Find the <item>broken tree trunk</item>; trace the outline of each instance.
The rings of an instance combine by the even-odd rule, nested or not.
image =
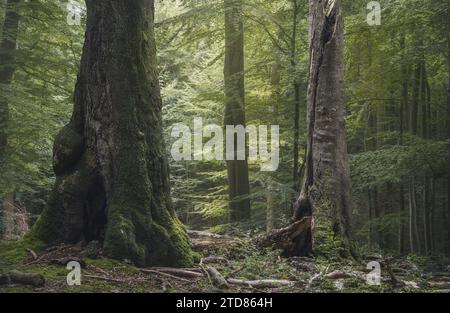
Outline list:
[[[307,109],[307,129],[308,137],[307,144],[306,171],[300,196],[294,206],[294,221],[299,221],[314,214],[317,218],[317,222],[333,230],[340,254],[355,255],[351,245],[350,234],[350,208],[351,204],[349,167],[345,131],[344,76],[344,36],[343,19],[340,0],[330,1],[322,1],[310,0],[310,36],[308,100]],[[296,248],[288,253],[292,256],[309,256],[312,252],[313,244],[311,227],[296,238]]]
[[[283,250],[283,256],[289,256],[293,255],[298,248],[298,238],[302,236],[307,232],[311,230],[312,224],[312,217],[306,217],[301,220],[296,222],[285,228],[274,230],[270,232],[267,236],[259,240],[258,246],[263,247],[269,247]]]

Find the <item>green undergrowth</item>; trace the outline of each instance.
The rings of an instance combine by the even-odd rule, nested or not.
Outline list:
[[[32,238],[24,238],[17,241],[0,241],[0,272],[2,272],[17,268],[26,258],[29,253],[29,249],[37,252],[44,248],[44,244],[40,241],[36,239]]]

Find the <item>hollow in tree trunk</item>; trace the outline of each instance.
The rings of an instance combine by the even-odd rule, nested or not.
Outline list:
[[[344,80],[344,51],[343,20],[341,6],[341,1],[320,1],[310,0],[310,70],[308,90],[307,125],[308,140],[307,145],[306,172],[301,193],[295,205],[294,216],[294,221],[299,221],[313,214],[318,217],[317,223],[331,227],[336,239],[340,242],[340,253],[345,256],[356,255],[352,247],[350,227],[350,180],[345,131]],[[296,247],[288,254],[295,255],[309,255],[313,249],[312,226],[306,231],[296,238]]]
[[[188,236],[183,226],[176,216],[170,196],[168,165],[165,155],[161,110],[161,99],[156,67],[156,53],[154,35],[154,4],[152,0],[132,1],[128,0],[106,1],[87,0],[87,26],[82,58],[74,98],[74,110],[69,124],[62,129],[55,140],[53,163],[56,181],[47,206],[30,234],[48,243],[63,242],[72,243],[96,240],[103,242],[104,255],[117,259],[128,259],[138,265],[186,266],[193,263]]]

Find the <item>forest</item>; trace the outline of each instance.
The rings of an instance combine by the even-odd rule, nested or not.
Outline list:
[[[40,292],[133,293],[198,293],[219,292],[252,293],[450,293],[450,0],[84,0],[0,0],[0,293]]]

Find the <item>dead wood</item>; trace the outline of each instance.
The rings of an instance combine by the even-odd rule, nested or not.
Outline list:
[[[151,274],[157,274],[161,276],[165,276],[165,277],[174,279],[185,282],[192,283],[192,281],[184,278],[167,273],[155,270],[147,269],[140,269],[141,272]],[[202,275],[201,275],[202,277],[204,276]]]
[[[256,280],[245,280],[229,278],[227,282],[231,284],[249,287],[256,288],[275,288],[294,285],[295,282],[286,280],[274,280],[270,279]]]
[[[5,274],[0,274],[0,285],[19,284],[26,285],[30,285],[36,287],[40,287],[44,285],[45,285],[45,281],[44,277],[40,274],[32,273],[25,273],[14,270],[10,272]]]
[[[200,271],[199,269],[193,268],[184,269],[180,268],[157,267],[156,267],[152,267],[154,268],[142,269],[140,271],[144,272],[148,270],[160,272],[169,274],[174,275],[179,277],[192,278],[199,278],[204,276]]]
[[[201,238],[201,237],[205,238],[222,239],[227,240],[231,240],[233,239],[229,237],[208,232],[202,231],[188,230],[188,235],[193,238]]]
[[[226,289],[228,288],[228,284],[227,281],[220,273],[216,268],[212,267],[208,267],[207,266],[206,271],[212,282],[214,286],[220,289]]]
[[[70,262],[75,261],[73,262],[78,262],[83,269],[86,265],[86,263],[81,259],[77,257],[64,257],[62,258],[52,259],[48,262],[51,264],[63,266],[65,266]]]
[[[441,289],[450,289],[450,282],[429,282],[429,286],[432,288]]]
[[[257,245],[260,247],[269,247],[277,249],[282,249],[286,254],[291,255],[295,255],[294,251],[297,245],[296,239],[306,231],[311,228],[312,222],[312,217],[306,217],[298,221],[285,228],[274,230],[270,232],[267,236],[258,240]]]
[[[37,260],[38,258],[37,254],[32,250],[31,249],[27,249],[28,252],[30,253],[34,260]]]
[[[334,271],[325,275],[325,278],[332,279],[330,280],[344,279],[352,277],[353,276],[348,273],[347,273],[340,271]]]
[[[83,275],[83,277],[99,280],[113,282],[121,283],[125,283],[126,281],[109,277],[104,276],[88,275]]]
[[[208,257],[203,258],[203,263],[205,264],[212,263],[216,263],[229,264],[229,260],[223,257],[210,256]]]

